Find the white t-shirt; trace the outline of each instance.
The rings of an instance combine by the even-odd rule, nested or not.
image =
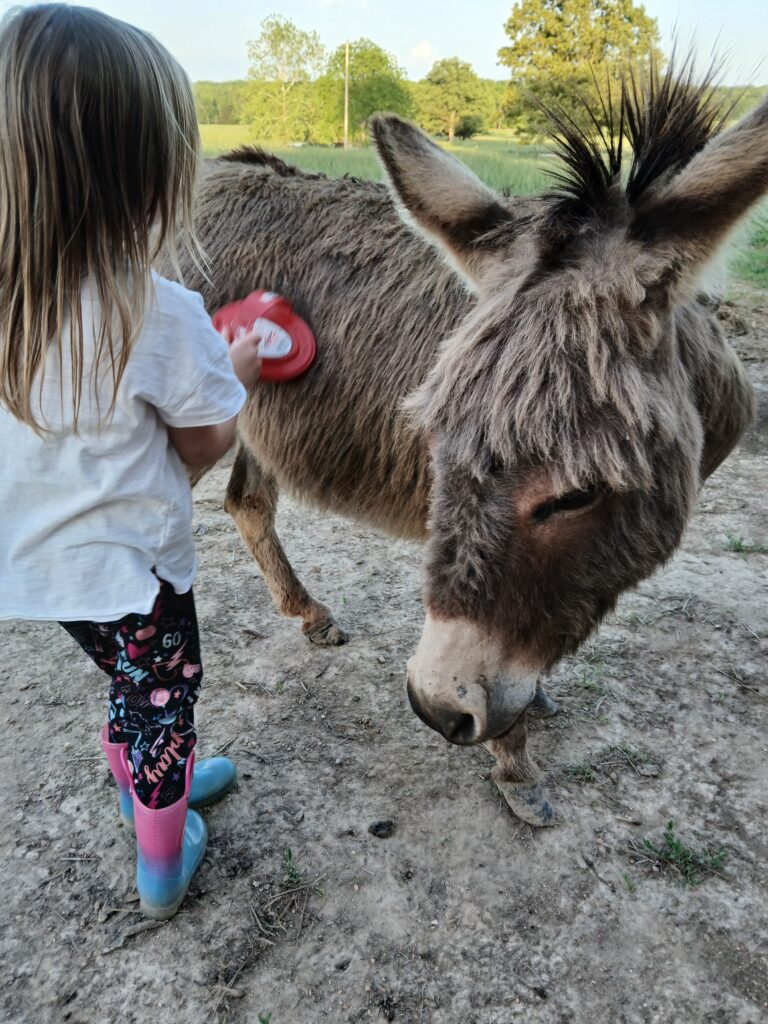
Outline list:
[[[56,347],[51,347],[39,412],[50,432],[41,437],[0,406],[0,618],[111,621],[130,613],[149,614],[159,588],[158,577],[167,580],[179,594],[190,589],[197,569],[192,532],[192,494],[183,462],[169,442],[166,426],[195,427],[223,423],[239,412],[247,395],[231,366],[226,344],[213,327],[199,295],[154,274],[154,297],[126,366],[112,419],[100,429],[98,403],[88,380],[93,360],[93,338],[88,326],[99,320],[98,303],[86,287],[83,293],[85,369],[77,434],[73,429],[68,340],[63,338],[64,360],[60,367]],[[101,385],[100,402],[103,413],[110,407],[111,383]]]

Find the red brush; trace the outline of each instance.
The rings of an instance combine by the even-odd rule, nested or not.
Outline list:
[[[257,330],[261,336],[258,350],[262,361],[260,379],[273,382],[287,381],[299,376],[308,370],[316,357],[316,344],[314,336],[305,321],[295,314],[288,300],[272,292],[255,290],[244,299],[230,303],[219,309],[212,318],[214,326],[221,334],[227,326],[234,337],[238,329]]]

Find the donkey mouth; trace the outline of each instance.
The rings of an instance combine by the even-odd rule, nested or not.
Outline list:
[[[438,706],[427,711],[409,679],[406,688],[409,702],[413,711],[423,723],[441,735],[448,741],[456,745],[471,746],[483,740],[482,727],[474,715],[444,707]]]
[[[502,739],[513,730],[526,713],[526,708],[516,714],[512,720],[506,719],[502,722],[485,721],[479,716],[461,710],[438,704],[427,708],[409,678],[405,689],[412,709],[423,723],[441,735],[450,743],[462,746],[470,746]]]

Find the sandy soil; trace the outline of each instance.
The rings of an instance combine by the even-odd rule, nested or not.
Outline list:
[[[197,521],[202,563],[198,589],[208,677],[198,715],[202,754],[226,749],[240,767],[239,789],[208,813],[210,852],[177,919],[161,927],[137,932],[130,838],[116,825],[115,794],[96,740],[105,705],[106,683],[54,625],[0,624],[0,718],[6,725],[0,753],[0,1020],[19,1024],[177,1021],[290,1024],[380,1020],[419,1024],[758,1024],[768,1019],[768,787],[768,631],[768,555],[728,550],[728,535],[768,546],[768,307],[746,293],[724,311],[732,337],[761,393],[761,422],[739,450],[708,484],[683,549],[670,566],[626,599],[592,644],[559,668],[549,687],[564,709],[556,719],[533,725],[533,752],[550,773],[550,792],[565,820],[559,828],[534,832],[511,817],[488,778],[492,760],[481,750],[454,749],[416,721],[405,701],[402,669],[420,628],[419,549],[285,502],[279,528],[295,566],[317,595],[330,603],[352,636],[346,649],[316,650],[273,611],[265,586],[221,507],[226,467],[207,477],[197,496]],[[645,838],[659,848],[668,821],[689,848],[727,854],[696,886],[642,845]],[[369,833],[371,823],[392,819],[395,831],[386,839]]]

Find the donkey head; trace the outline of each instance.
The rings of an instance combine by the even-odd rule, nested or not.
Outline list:
[[[731,450],[753,415],[752,391],[710,313],[697,299],[700,276],[731,228],[768,189],[768,101],[736,127],[718,134],[721,119],[702,88],[670,74],[641,87],[631,82],[623,89],[620,120],[594,141],[562,117],[554,116],[565,168],[556,190],[531,200],[498,196],[416,128],[391,115],[375,118],[373,136],[397,202],[410,222],[442,249],[478,296],[474,309],[442,347],[437,363],[408,405],[430,443],[434,480],[426,570],[426,620],[419,648],[409,664],[409,695],[415,712],[452,742],[473,743],[501,737],[513,727],[532,698],[537,676],[579,646],[624,592],[662,565],[679,545],[702,481]],[[628,179],[621,176],[622,141],[627,140],[633,153]]]

